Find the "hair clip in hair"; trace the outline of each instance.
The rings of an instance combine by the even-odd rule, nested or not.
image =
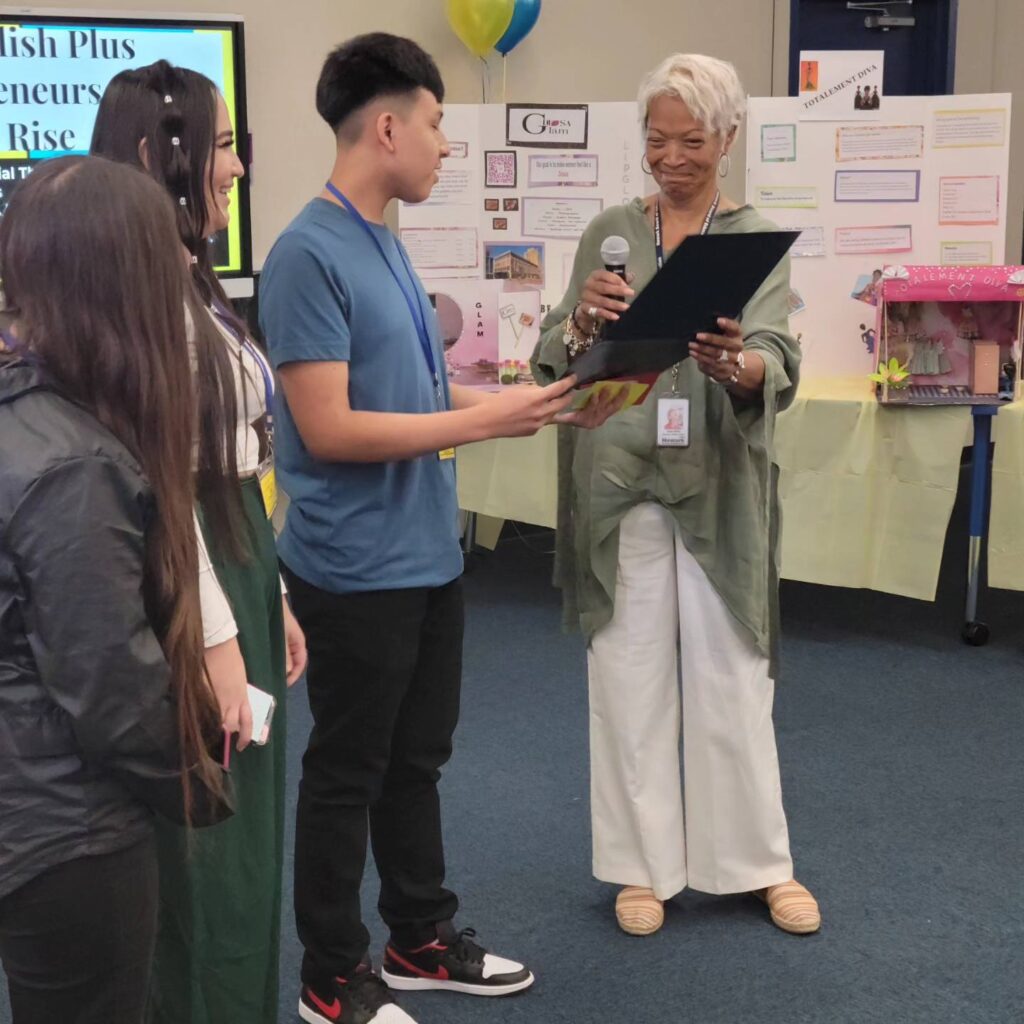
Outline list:
[[[191,264],[193,265],[197,265],[198,263],[198,257],[192,254],[191,259]]]
[[[173,97],[169,94],[165,94],[164,99],[164,103],[169,105],[173,103]]]
[[[179,205],[183,207],[187,206],[187,199],[184,195],[179,198]]]
[[[180,147],[180,138],[176,136],[171,138],[171,142],[172,146],[176,147]]]

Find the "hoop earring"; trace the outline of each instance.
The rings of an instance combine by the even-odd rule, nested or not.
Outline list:
[[[723,178],[727,176],[731,169],[731,158],[730,154],[725,152],[721,154],[718,165],[718,175]],[[724,171],[723,169],[723,161],[725,161]]]
[[[646,159],[646,154],[641,155],[641,167],[644,173],[651,176],[653,175],[652,169]]]

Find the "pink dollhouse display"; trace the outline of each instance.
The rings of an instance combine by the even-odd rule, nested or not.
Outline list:
[[[877,312],[875,365],[895,359],[911,373],[908,386],[877,385],[877,397],[882,403],[908,405],[990,405],[1015,398],[1021,390],[1021,346],[1024,329],[1024,266],[889,266],[883,271]]]

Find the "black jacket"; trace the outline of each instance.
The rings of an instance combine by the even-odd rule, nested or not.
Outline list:
[[[169,694],[169,667],[142,605],[145,530],[153,512],[153,495],[138,465],[124,447],[86,411],[61,396],[34,365],[0,356],[0,898],[48,868],[78,857],[114,852],[139,842],[150,834],[152,810],[181,822],[183,811],[175,706]],[[200,819],[213,820],[224,812],[197,783]]]

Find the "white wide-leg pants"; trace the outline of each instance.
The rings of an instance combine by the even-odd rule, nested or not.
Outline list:
[[[682,541],[669,513],[657,503],[646,502],[629,511],[621,524],[614,618],[592,638],[589,654],[591,785],[594,875],[602,881],[651,887],[659,899],[667,899],[687,886],[712,894],[750,891],[789,880],[793,875],[772,718],[774,689],[768,662],[726,606]],[[679,741],[682,722],[684,788],[681,787]]]

